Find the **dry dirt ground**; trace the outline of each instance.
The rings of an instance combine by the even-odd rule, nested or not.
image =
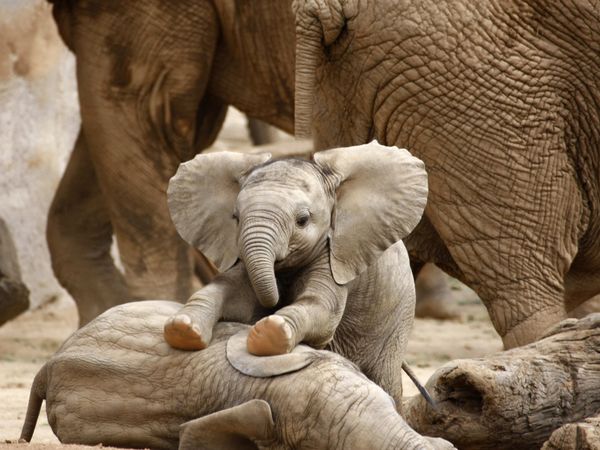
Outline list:
[[[77,321],[76,309],[70,299],[61,300],[26,313],[0,328],[0,449],[76,449],[89,447],[59,445],[58,441],[48,424],[44,408],[41,413],[33,439],[35,445],[15,444],[6,441],[15,442],[18,438],[25,413],[30,385],[35,374],[41,366],[58,348],[63,341],[76,329]],[[435,369],[446,362],[455,359],[481,356],[501,350],[501,341],[494,331],[484,308],[472,292],[455,283],[452,301],[457,302],[463,316],[462,321],[445,322],[429,319],[416,319],[409,347],[408,361],[424,383]],[[417,390],[404,375],[406,395],[415,395]]]

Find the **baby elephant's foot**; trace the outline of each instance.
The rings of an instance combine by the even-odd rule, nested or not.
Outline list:
[[[192,322],[192,320],[187,314],[178,314],[169,318],[165,324],[164,329],[164,336],[166,341],[174,348],[185,350],[201,350],[206,348],[208,344],[207,340],[203,336],[198,326]]]
[[[260,320],[251,328],[247,340],[247,348],[249,353],[259,356],[267,356],[278,355],[288,353],[293,349],[294,343],[292,340],[292,330],[283,317],[276,315],[271,315]]]

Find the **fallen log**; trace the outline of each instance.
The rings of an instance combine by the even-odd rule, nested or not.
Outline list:
[[[568,319],[562,322],[543,338],[535,343],[484,358],[454,361],[437,370],[426,385],[436,404],[435,410],[419,396],[407,400],[404,411],[409,424],[421,434],[441,437],[452,442],[460,449],[539,449],[555,430],[568,423],[579,422],[600,412],[600,312],[581,319]]]
[[[543,445],[542,450],[596,450],[600,449],[600,416],[596,416],[577,423],[572,423],[564,425],[552,433],[549,440]]]

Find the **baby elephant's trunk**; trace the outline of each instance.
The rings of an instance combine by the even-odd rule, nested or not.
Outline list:
[[[29,443],[33,435],[43,400],[45,399],[46,391],[47,372],[46,365],[44,365],[37,374],[34,379],[30,393],[28,405],[25,419],[20,438],[21,439]]]
[[[243,230],[241,234],[241,257],[245,264],[252,285],[261,305],[269,308],[273,307],[278,303],[279,295],[274,269],[275,257],[274,244],[275,246],[275,238],[273,230],[267,229],[261,229],[260,225],[255,225]]]

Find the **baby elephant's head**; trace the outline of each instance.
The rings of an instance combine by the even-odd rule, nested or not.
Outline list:
[[[291,159],[273,161],[268,154],[253,155],[227,152],[202,154],[181,165],[169,184],[168,201],[173,222],[182,237],[216,263],[220,270],[225,270],[233,265],[239,257],[243,260],[259,300],[263,306],[272,307],[278,303],[278,291],[275,276],[275,268],[300,267],[309,263],[321,252],[329,250],[332,274],[337,283],[344,284],[356,277],[390,246],[408,235],[421,218],[427,199],[427,178],[423,163],[404,149],[383,146],[374,141],[369,144],[315,153],[312,161]]]

